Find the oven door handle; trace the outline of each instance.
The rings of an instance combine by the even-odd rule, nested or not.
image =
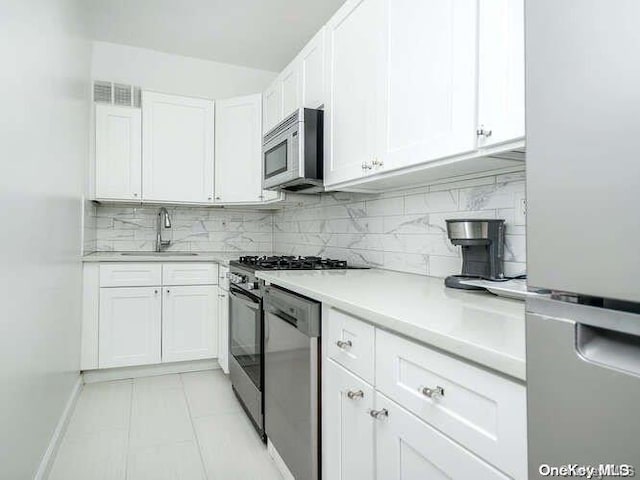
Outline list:
[[[239,301],[246,307],[256,313],[260,312],[260,304],[253,301],[247,300],[246,299],[234,294],[233,292],[229,292],[233,297],[234,298]]]
[[[250,309],[258,313],[260,307],[259,301],[257,301],[248,295],[236,289],[232,288],[230,290],[230,294],[234,297],[242,302]]]

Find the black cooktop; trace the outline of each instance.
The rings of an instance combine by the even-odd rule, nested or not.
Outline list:
[[[354,267],[347,264],[347,261],[324,258],[316,256],[241,256],[239,260],[230,262],[233,265],[237,265],[256,270],[321,270],[340,269],[361,268],[363,267]]]

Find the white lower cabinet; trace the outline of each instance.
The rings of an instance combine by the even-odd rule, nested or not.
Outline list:
[[[436,480],[440,479],[469,480],[505,480],[509,478],[426,423],[419,420],[410,413],[379,393],[376,393],[375,402],[376,412],[383,412],[376,421],[375,435],[376,439],[376,478],[387,480]]]
[[[160,287],[119,287],[100,289],[99,330],[99,368],[119,367],[159,363],[161,359],[161,311],[162,305]]]
[[[218,361],[223,372],[227,374],[229,373],[229,301],[228,292],[220,286],[217,288],[218,302],[218,317],[219,327],[218,350]]]
[[[163,288],[162,341],[162,362],[171,362],[209,358],[216,357],[218,346],[218,305],[217,286],[172,286]]]
[[[223,317],[223,324],[227,326],[228,298],[225,311],[219,305],[225,301],[219,296],[222,292],[218,287],[218,266],[214,264],[196,263],[144,263],[124,263],[86,264],[84,268],[83,291],[82,350],[81,369],[87,370],[155,364],[217,358],[220,348],[220,335],[228,336],[227,331],[220,332],[219,318]]]
[[[327,307],[323,309],[323,431],[323,480],[375,479],[380,480],[434,480],[438,479],[473,480],[526,479],[526,391],[522,384],[423,345],[387,332],[357,318]],[[359,346],[361,354],[354,359],[331,347],[339,337],[344,342],[348,334],[351,348]]]
[[[371,386],[331,360],[325,362],[323,419],[325,426],[323,449],[325,480],[374,479],[374,421],[369,412],[374,406],[374,392]]]

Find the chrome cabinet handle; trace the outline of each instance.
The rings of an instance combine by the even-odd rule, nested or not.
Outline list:
[[[388,409],[383,408],[379,410],[373,410],[369,411],[370,416],[375,419],[380,419],[387,418],[389,415]]]
[[[486,138],[490,137],[492,134],[492,130],[488,129],[486,129],[482,124],[477,130],[476,132],[477,136],[482,136]]]
[[[373,168],[373,164],[365,161],[365,162],[362,163],[362,170],[371,170]]]
[[[361,390],[353,391],[351,390],[347,392],[347,396],[348,398],[353,400],[355,399],[359,399],[364,397],[364,392]]]
[[[439,397],[443,397],[445,394],[443,387],[437,386],[434,388],[425,387],[421,389],[421,393],[425,396],[429,398],[434,399]]]
[[[372,162],[372,166],[374,167],[378,167],[382,168],[384,166],[384,162],[382,160],[378,160],[376,157]]]
[[[336,344],[340,349],[344,350],[352,347],[352,342],[349,340],[345,341],[339,340],[336,343]]]
[[[218,297],[220,298],[224,298],[227,296],[223,294],[219,294]]]

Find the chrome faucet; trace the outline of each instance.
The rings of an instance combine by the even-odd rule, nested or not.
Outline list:
[[[163,228],[167,229],[171,228],[171,223],[168,211],[165,207],[161,207],[158,213],[157,218],[157,226],[156,237],[156,252],[160,252],[169,247],[171,243],[171,240],[162,240],[162,232]]]

